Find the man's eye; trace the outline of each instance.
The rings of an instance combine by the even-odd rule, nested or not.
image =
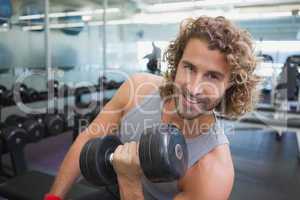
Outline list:
[[[208,78],[211,79],[219,80],[218,79],[220,78],[216,75],[212,74],[208,74]]]
[[[189,65],[185,65],[184,68],[191,70],[193,70],[193,67]]]

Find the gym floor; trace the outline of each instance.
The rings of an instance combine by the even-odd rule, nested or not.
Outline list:
[[[231,145],[231,149],[235,167],[235,182],[233,191],[230,199],[235,200],[254,200],[264,200],[268,199],[277,200],[296,200],[300,195],[299,184],[300,186],[300,163],[297,157],[297,145],[295,133],[285,133],[281,141],[276,141],[276,133],[269,131],[250,130],[248,131],[238,131],[233,134],[228,135]],[[29,168],[49,173],[55,175],[60,164],[71,143],[71,133],[66,133],[42,141],[38,143],[26,146],[26,157],[29,164]]]

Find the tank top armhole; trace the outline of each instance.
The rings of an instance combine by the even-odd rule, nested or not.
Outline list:
[[[147,95],[145,97],[138,105],[132,108],[122,117],[121,122],[122,123],[126,120],[128,120],[128,118],[133,116],[138,110],[138,108],[143,106],[150,102],[151,102],[151,96],[154,95],[154,94],[159,92],[159,90],[154,90],[156,91],[153,91]]]

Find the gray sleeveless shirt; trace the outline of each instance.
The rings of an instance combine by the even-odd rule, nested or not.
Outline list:
[[[123,143],[131,141],[138,141],[144,129],[148,128],[152,126],[157,125],[161,122],[161,112],[163,104],[163,101],[162,101],[158,91],[146,96],[140,104],[136,107],[127,112],[125,116],[122,118],[120,126],[119,137]],[[189,157],[188,164],[189,168],[193,166],[197,161],[203,157],[212,150],[219,145],[229,143],[220,122],[216,118],[216,122],[209,130],[209,131],[194,138],[186,138],[186,142],[187,144]],[[177,181],[165,183],[154,183],[150,182],[147,178],[143,177],[142,178],[143,189],[145,200],[171,200],[180,192],[177,186]]]

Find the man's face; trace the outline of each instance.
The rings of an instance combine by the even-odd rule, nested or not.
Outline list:
[[[196,118],[207,111],[211,111],[220,101],[229,85],[230,70],[224,56],[217,50],[209,50],[206,42],[199,39],[190,39],[186,46],[182,57],[178,65],[175,81],[175,101],[178,114],[183,118],[188,119],[192,119]]]

